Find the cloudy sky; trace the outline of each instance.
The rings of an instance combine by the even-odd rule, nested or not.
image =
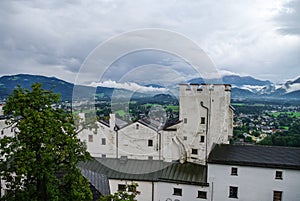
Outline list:
[[[167,30],[181,34],[197,44],[211,59],[219,72],[224,73],[232,72],[243,75],[249,75],[262,79],[267,79],[277,83],[300,75],[300,0],[245,0],[241,1],[231,0],[212,1],[208,0],[195,1],[189,0],[182,1],[176,0],[141,0],[137,1],[123,0],[106,0],[92,1],[86,0],[62,1],[58,0],[46,1],[31,0],[25,1],[0,0],[0,75],[8,75],[22,73],[35,74],[58,77],[67,81],[74,82],[83,63],[87,57],[96,47],[117,35],[139,29],[154,28]],[[134,74],[140,73],[139,79],[151,74],[151,64],[142,62],[150,58],[155,59],[156,57],[147,52],[139,55],[137,61],[130,63],[133,57],[123,58],[123,63],[115,62],[115,71],[118,71],[117,65],[124,71],[131,65],[138,63],[142,66],[147,65],[143,70],[136,70]],[[158,56],[162,61],[152,62],[152,67],[156,70],[159,62],[166,66],[178,58]],[[180,61],[180,65],[184,67],[184,62]],[[176,73],[172,73],[173,79]]]

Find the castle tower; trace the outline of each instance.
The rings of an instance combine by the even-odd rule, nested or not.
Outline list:
[[[190,84],[192,85],[184,84],[180,84],[180,111],[179,118],[182,122],[182,125],[179,131],[181,138],[186,147],[187,153],[187,161],[205,164],[208,156],[214,145],[215,144],[229,143],[230,138],[232,135],[233,130],[232,126],[233,122],[233,111],[230,105],[230,96],[231,86],[224,84],[210,85],[212,84]]]

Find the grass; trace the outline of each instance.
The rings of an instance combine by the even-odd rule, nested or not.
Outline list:
[[[118,110],[114,112],[116,113],[120,116],[122,117],[126,115],[126,112],[123,110]]]
[[[291,117],[296,116],[294,117],[298,117],[296,118],[300,117],[300,112],[274,112],[276,113],[271,113],[269,114],[277,118],[280,114],[286,114],[290,116]]]

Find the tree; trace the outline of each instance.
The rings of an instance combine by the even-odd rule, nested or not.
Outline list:
[[[120,190],[117,192],[113,194],[108,195],[100,197],[100,201],[136,201],[136,196],[140,194],[140,192],[136,190],[136,189],[138,185],[137,183],[133,183],[130,185],[126,185],[125,184],[124,189]]]
[[[14,136],[6,136],[0,139],[0,176],[6,181],[7,193],[2,199],[7,201],[14,200],[31,200],[35,201],[62,200],[92,200],[92,194],[89,188],[89,183],[81,174],[77,167],[78,162],[88,160],[90,156],[86,149],[85,144],[78,139],[74,124],[74,118],[71,114],[55,107],[59,101],[59,95],[43,89],[41,84],[33,84],[31,91],[27,89],[23,89],[19,86],[15,89],[13,94],[7,99],[4,109],[4,114],[10,117],[6,122],[7,126],[14,130]]]

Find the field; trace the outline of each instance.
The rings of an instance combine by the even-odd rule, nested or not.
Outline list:
[[[290,116],[290,117],[294,117],[293,116],[298,118],[299,116],[300,118],[300,112],[274,112],[276,113],[271,113],[269,114],[275,117],[277,117],[281,114],[286,114]]]

